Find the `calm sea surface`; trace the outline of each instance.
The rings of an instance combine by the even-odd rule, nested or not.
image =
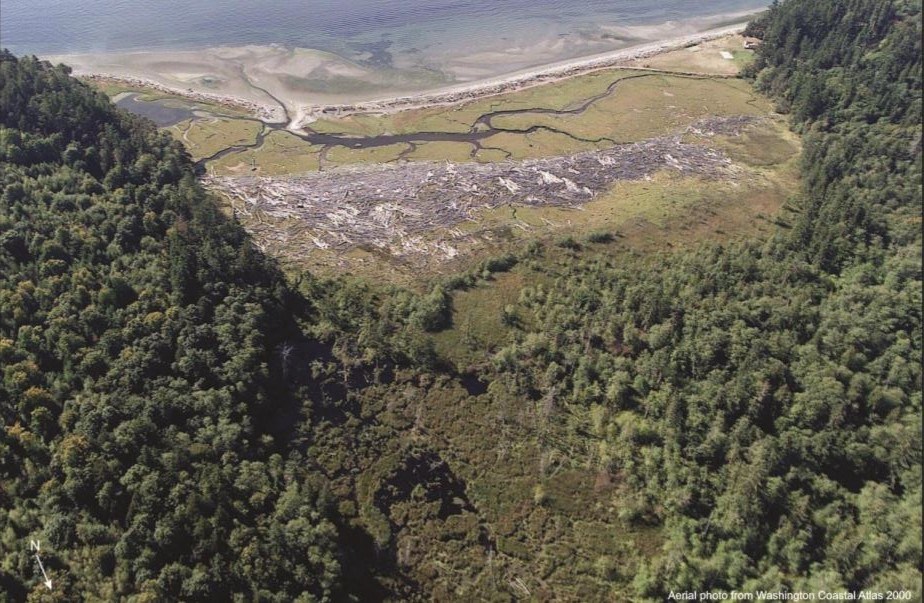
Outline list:
[[[763,9],[769,0],[283,0],[207,0],[0,0],[0,44],[16,53],[56,54],[84,52],[166,49],[188,49],[220,45],[277,44],[326,50],[347,56],[387,48],[391,51],[440,52],[471,51],[506,38],[519,39],[535,30],[545,36],[577,35],[602,25],[628,26],[656,24]]]

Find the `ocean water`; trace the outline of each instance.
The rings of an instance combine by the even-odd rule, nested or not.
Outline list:
[[[193,2],[186,0],[1,0],[0,5],[0,45],[18,53],[53,54],[202,48],[206,47],[275,44],[324,50],[348,57],[362,55],[387,64],[392,53],[448,54],[472,52],[498,45],[498,40],[522,40],[534,35],[566,37],[591,34],[604,26],[629,27],[695,20],[763,9],[770,0],[277,0],[212,0]]]

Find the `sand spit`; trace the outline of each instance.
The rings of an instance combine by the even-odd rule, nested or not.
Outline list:
[[[301,107],[302,118],[296,127],[303,127],[320,116],[342,116],[359,113],[386,113],[466,102],[489,96],[508,93],[597,71],[619,67],[644,70],[649,68],[637,66],[633,62],[660,54],[742,33],[747,24],[738,24],[732,26],[622,49],[563,62],[555,63],[505,76],[413,95],[395,97],[350,104],[336,104]],[[715,75],[690,72],[689,75]]]
[[[261,103],[236,96],[199,92],[189,88],[184,89],[167,86],[153,80],[112,74],[93,74],[82,75],[83,79],[104,83],[108,82],[124,84],[136,88],[146,88],[188,99],[195,102],[211,103],[246,112],[267,123],[281,123],[285,121],[285,114],[279,105]],[[118,102],[123,95],[132,93],[123,93],[113,98],[113,102]]]
[[[746,24],[733,25],[642,44],[603,53],[548,64],[495,77],[418,92],[390,95],[381,91],[380,81],[384,74],[329,53],[307,49],[292,49],[279,46],[251,46],[235,48],[214,48],[201,51],[110,53],[42,57],[55,62],[62,62],[72,67],[76,75],[106,79],[154,89],[199,101],[218,103],[246,111],[270,123],[287,123],[290,129],[301,129],[322,116],[341,116],[359,113],[385,113],[464,102],[523,89],[599,70],[624,66],[639,68],[638,60],[740,33]],[[354,92],[336,94],[316,92],[313,88],[318,82],[351,81]]]

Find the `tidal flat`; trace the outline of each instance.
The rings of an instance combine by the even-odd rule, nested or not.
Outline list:
[[[284,123],[295,129],[332,114],[392,111],[457,102],[522,89],[695,45],[740,31],[750,12],[655,26],[629,26],[563,36],[545,30],[479,47],[422,53],[378,53],[373,50],[358,56],[347,56],[323,50],[277,45],[222,46],[199,49],[104,52],[42,56],[52,62],[68,64],[77,75],[155,89],[199,101],[216,102],[244,109],[271,123]]]

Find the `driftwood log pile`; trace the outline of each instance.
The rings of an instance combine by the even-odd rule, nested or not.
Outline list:
[[[643,180],[664,169],[703,178],[732,178],[737,170],[727,155],[701,142],[702,137],[717,134],[736,134],[756,119],[746,117],[702,120],[679,134],[567,156],[489,163],[411,162],[343,168],[291,177],[208,177],[205,184],[228,197],[235,212],[266,250],[290,256],[310,252],[312,248],[346,250],[356,247],[374,247],[396,256],[423,253],[452,257],[456,252],[451,239],[466,236],[455,229],[460,223],[476,219],[477,212],[502,206],[581,206],[619,181]],[[685,134],[697,134],[700,142],[684,142]],[[433,238],[424,236],[438,230],[446,235]]]

